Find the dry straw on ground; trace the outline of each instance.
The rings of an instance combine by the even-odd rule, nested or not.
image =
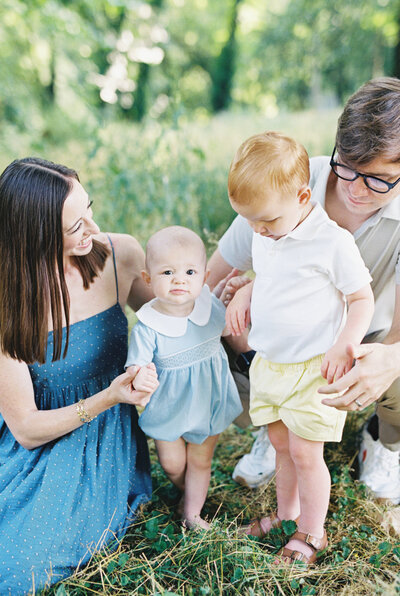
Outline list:
[[[209,496],[203,512],[214,523],[210,532],[189,532],[182,529],[175,512],[178,495],[162,473],[152,448],[154,488],[153,502],[143,509],[116,551],[94,555],[89,565],[64,582],[47,592],[58,596],[91,594],[124,595],[136,594],[189,595],[316,595],[360,596],[376,594],[393,595],[400,593],[400,539],[388,525],[382,526],[382,517],[394,515],[389,508],[370,499],[364,486],[354,480],[359,432],[363,419],[349,416],[343,443],[326,445],[326,457],[333,479],[331,502],[326,526],[330,543],[316,565],[309,569],[298,563],[290,569],[273,566],[273,555],[285,539],[283,532],[276,530],[264,541],[240,535],[237,530],[243,522],[275,507],[273,479],[264,489],[252,491],[239,486],[232,481],[231,473],[238,458],[251,447],[252,437],[249,431],[239,431],[232,426],[222,436],[216,452]]]

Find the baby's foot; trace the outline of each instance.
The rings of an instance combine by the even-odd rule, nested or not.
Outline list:
[[[204,520],[199,516],[195,516],[192,518],[186,517],[182,517],[182,525],[188,529],[196,529],[209,530],[211,526],[210,525],[209,523]]]

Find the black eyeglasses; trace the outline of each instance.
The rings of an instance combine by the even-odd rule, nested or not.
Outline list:
[[[400,176],[395,182],[391,183],[376,177],[363,174],[333,160],[336,151],[336,147],[335,145],[330,161],[330,165],[335,175],[340,178],[349,181],[353,181],[360,177],[363,179],[365,185],[372,191],[383,194],[388,192],[400,182]]]

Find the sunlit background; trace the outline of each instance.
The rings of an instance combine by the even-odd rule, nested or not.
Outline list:
[[[285,131],[304,143],[311,155],[331,152],[337,117],[346,98],[365,81],[375,76],[400,74],[400,0],[175,0],[151,0],[147,2],[115,0],[2,0],[0,7],[0,164],[2,168],[13,159],[33,153],[78,168],[83,182],[96,202],[95,213],[101,227],[135,234],[143,242],[153,230],[168,223],[180,223],[198,230],[211,245],[234,217],[226,198],[226,175],[235,147],[250,134],[269,128]]]

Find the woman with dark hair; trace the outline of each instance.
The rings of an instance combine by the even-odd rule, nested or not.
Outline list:
[[[77,566],[86,563],[93,552],[111,540],[123,535],[139,504],[149,499],[151,492],[150,471],[146,440],[138,426],[135,405],[146,405],[149,396],[134,389],[134,375],[123,373],[127,349],[127,321],[123,310],[126,304],[136,309],[150,298],[140,273],[144,266],[143,250],[133,238],[125,235],[102,234],[92,218],[92,205],[74,170],[38,158],[28,158],[12,162],[0,177],[0,569],[0,594],[22,594],[42,588],[71,574]]]
[[[315,157],[310,160],[312,198],[324,207],[331,219],[353,234],[361,254],[373,278],[372,285],[375,301],[375,313],[363,346],[347,348],[355,360],[355,366],[338,381],[321,389],[321,394],[343,392],[340,397],[321,396],[325,404],[345,410],[360,411],[377,401],[376,414],[363,430],[360,454],[360,477],[377,497],[389,499],[395,503],[400,502],[400,474],[399,461],[400,439],[400,94],[400,79],[385,77],[368,81],[349,99],[339,119],[335,145],[331,157]],[[251,268],[251,247],[252,231],[245,219],[237,217],[222,239],[209,264],[211,272],[208,282],[211,287],[234,267],[244,271]],[[267,481],[274,469],[274,452],[264,429],[258,436],[251,453],[244,456],[237,464],[233,477],[239,482],[253,488]]]

